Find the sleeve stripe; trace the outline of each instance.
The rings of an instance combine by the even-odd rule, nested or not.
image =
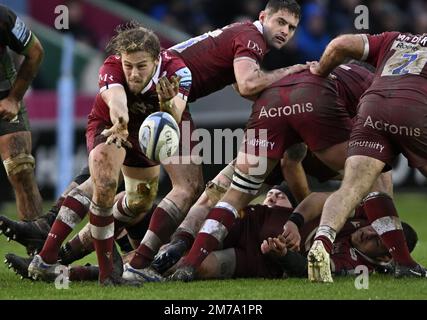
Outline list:
[[[257,65],[258,63],[255,59],[248,57],[243,56],[245,57],[238,57],[233,60],[233,64],[234,63],[241,60],[249,60],[255,62]]]
[[[369,43],[368,38],[366,34],[362,34],[361,36],[364,42],[364,51],[362,56],[360,60],[363,61],[364,61],[368,58],[369,52]]]
[[[114,83],[112,84],[108,84],[100,88],[99,93],[101,93],[106,90],[112,87],[119,86],[123,87],[123,85],[118,83]]]

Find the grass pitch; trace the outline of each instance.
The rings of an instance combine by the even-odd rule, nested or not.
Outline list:
[[[245,279],[214,281],[200,281],[189,283],[149,283],[140,288],[101,288],[95,283],[70,283],[69,289],[56,289],[54,285],[41,282],[33,282],[29,280],[21,280],[4,264],[0,264],[0,299],[50,300],[55,299],[98,299],[131,300],[135,299],[158,300],[250,300],[254,299],[259,300],[328,299],[402,299],[406,300],[427,299],[427,279],[395,279],[391,277],[382,275],[371,275],[369,279],[369,288],[357,290],[355,286],[356,277],[336,278],[334,284],[312,284],[304,279],[269,280],[259,279]],[[423,194],[416,194],[402,193],[396,195],[396,203],[402,219],[415,227],[419,237],[419,242],[412,255],[422,264],[427,266],[427,196]],[[25,255],[25,249],[13,241],[7,242],[5,236],[0,236],[0,258],[3,260],[5,254],[9,252]],[[1,213],[14,217],[14,205],[4,207]],[[82,264],[87,262],[96,263],[96,258],[93,254],[77,263]]]

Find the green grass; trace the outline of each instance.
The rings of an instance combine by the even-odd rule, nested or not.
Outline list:
[[[427,299],[427,280],[413,279],[394,279],[390,277],[379,275],[372,275],[369,279],[369,290],[357,290],[354,284],[356,277],[336,278],[334,284],[312,284],[304,279],[270,280],[256,279],[245,279],[214,281],[200,281],[189,283],[152,283],[146,284],[141,288],[101,288],[95,283],[70,283],[69,289],[63,290],[55,289],[55,285],[39,282],[32,282],[28,280],[21,280],[3,264],[0,264],[0,299],[103,299],[159,299],[163,300],[176,299],[198,299],[207,300],[211,299],[232,300],[255,299],[259,300],[326,299]],[[396,203],[402,219],[415,227],[419,236],[419,242],[413,254],[420,263],[427,265],[427,219],[426,210],[427,198],[424,194],[396,194]],[[2,259],[7,252],[12,252],[24,255],[25,251],[23,247],[13,242],[7,242],[4,236],[0,236],[0,255]],[[14,215],[13,206],[9,206],[3,209],[3,214]],[[88,262],[95,263],[95,256],[93,254],[78,263],[84,263]]]

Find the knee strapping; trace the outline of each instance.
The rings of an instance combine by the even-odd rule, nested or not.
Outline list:
[[[33,170],[35,166],[35,160],[33,156],[29,154],[22,153],[15,156],[16,157],[11,157],[3,161],[3,164],[5,168],[6,172],[8,176],[15,175],[20,172],[26,170]]]
[[[231,186],[232,188],[245,193],[253,195],[256,195],[261,187],[263,183],[264,179],[262,178],[258,178],[242,172],[237,168],[235,168],[235,170]]]
[[[126,189],[126,205],[131,212],[137,214],[148,211],[152,206],[157,194],[158,188],[158,177],[154,178],[150,180],[142,180],[130,178],[131,177],[124,177]]]
[[[215,204],[223,197],[227,190],[227,187],[226,187],[222,185],[218,182],[213,181],[209,181],[206,185],[205,191],[207,196],[212,203]]]

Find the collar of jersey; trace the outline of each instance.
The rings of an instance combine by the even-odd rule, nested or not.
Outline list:
[[[143,94],[149,90],[153,84],[153,83],[156,84],[158,83],[160,72],[162,60],[162,59],[161,55],[159,58],[159,62],[157,66],[156,70],[153,76],[149,82],[144,88],[141,92],[141,94]]]
[[[255,25],[255,26],[262,35],[263,33],[263,27],[260,21],[258,20],[254,22],[253,21],[253,25]]]

